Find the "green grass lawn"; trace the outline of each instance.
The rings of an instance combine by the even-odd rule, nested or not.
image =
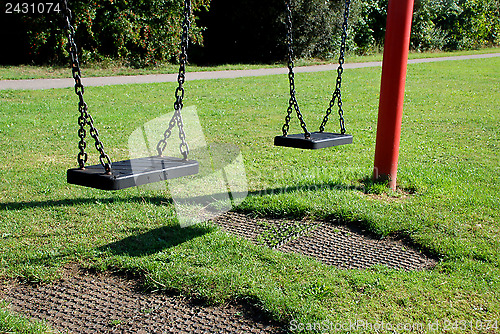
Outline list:
[[[482,330],[489,321],[500,321],[500,149],[498,125],[500,120],[500,58],[409,65],[399,164],[399,191],[393,193],[377,185],[363,184],[363,180],[371,175],[375,142],[380,68],[370,68],[345,71],[344,95],[347,129],[355,138],[354,145],[315,151],[304,151],[273,147],[272,140],[280,131],[287,104],[287,78],[280,76],[187,82],[185,104],[196,106],[208,141],[237,144],[242,150],[251,194],[238,209],[264,216],[313,217],[338,223],[355,222],[382,236],[397,232],[406,234],[416,245],[441,259],[436,267],[428,271],[408,272],[379,266],[364,270],[340,270],[298,255],[280,253],[227,234],[210,224],[196,225],[180,230],[168,193],[140,188],[109,193],[65,184],[65,170],[76,165],[77,139],[77,99],[72,89],[54,89],[42,91],[0,91],[0,277],[20,277],[30,281],[45,281],[54,279],[66,263],[75,262],[105,270],[129,270],[143,275],[147,288],[170,290],[216,303],[238,298],[251,299],[273,318],[286,323],[325,321],[344,323],[350,320],[398,323],[439,323],[439,333],[444,331],[444,325],[458,324],[453,332],[499,332]],[[107,149],[114,160],[127,158],[127,139],[131,132],[145,122],[172,110],[174,83],[96,87],[86,89],[86,98]],[[335,73],[297,74],[298,97],[311,129],[319,123],[335,82]],[[0,332],[13,325],[0,312]],[[287,192],[262,195],[266,190],[286,188]],[[97,157],[89,142],[94,164]]]
[[[170,64],[161,64],[157,66],[138,69],[129,67],[122,63],[118,62],[104,62],[92,64],[84,64],[82,71],[84,77],[132,75],[163,74],[178,73],[178,66]],[[71,70],[66,66],[34,66],[24,65],[22,66],[0,66],[0,80],[34,79],[45,78],[71,78]],[[189,65],[189,71],[215,71],[232,70],[255,69],[274,67],[284,67],[285,65],[281,63],[267,65],[257,64],[231,64],[215,66],[205,66]],[[435,57],[442,57],[474,54],[499,53],[500,49],[498,46],[493,48],[485,48],[480,50],[448,52],[440,52],[410,53],[409,58],[411,59]],[[382,54],[378,53],[373,55],[363,56],[347,56],[346,62],[356,63],[382,60]],[[300,59],[296,61],[296,66],[305,66],[332,63],[337,61],[326,61],[314,59]]]

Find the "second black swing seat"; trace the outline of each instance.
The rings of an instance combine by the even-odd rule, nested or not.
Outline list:
[[[341,91],[342,78],[344,59],[346,48],[347,33],[350,4],[350,0],[345,0],[344,20],[342,26],[342,37],[340,50],[339,65],[337,69],[337,77],[335,90],[333,94],[318,132],[309,132],[298,104],[295,94],[295,79],[293,55],[293,38],[291,0],[285,0],[285,4],[287,17],[287,35],[288,57],[288,75],[290,87],[290,96],[285,123],[282,128],[283,134],[274,138],[274,145],[277,146],[304,149],[319,149],[343,145],[352,144],[353,140],[353,136],[345,133],[344,119],[343,114]],[[324,131],[333,107],[337,103],[340,125],[340,133],[333,133]],[[304,132],[297,134],[288,134],[290,119],[294,109]]]
[[[274,145],[278,146],[295,148],[304,149],[319,149],[343,145],[352,144],[353,140],[353,136],[348,134],[344,134],[324,132],[312,132],[307,139],[303,133],[298,134],[294,134],[283,136],[276,136],[274,139]]]

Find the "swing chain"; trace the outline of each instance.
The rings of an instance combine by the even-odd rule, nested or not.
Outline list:
[[[107,174],[111,174],[111,161],[108,155],[105,153],[103,144],[100,140],[98,130],[95,128],[93,119],[88,111],[88,107],[84,99],[84,87],[82,83],[80,66],[77,52],[78,50],[75,41],[75,28],[71,25],[72,13],[67,4],[67,0],[62,0],[62,13],[68,37],[68,52],[71,58],[72,75],[75,82],[75,94],[79,97],[78,107],[80,114],[78,118],[78,126],[79,124],[78,136],[80,139],[78,146],[80,150],[78,154],[77,159],[80,169],[84,169],[88,158],[88,154],[85,151],[87,145],[85,140],[86,136],[86,132],[85,125],[89,125],[90,129],[90,136],[94,139],[96,149],[100,154],[99,159]]]
[[[295,84],[294,63],[293,58],[294,54],[293,49],[293,38],[292,15],[290,0],[286,0],[285,3],[287,14],[286,22],[287,26],[287,36],[288,58],[287,62],[289,83],[290,87],[290,94],[289,105],[287,109],[287,114],[285,118],[285,122],[282,128],[283,136],[287,136],[289,129],[289,124],[291,119],[291,115],[294,109],[295,109],[298,118],[301,126],[304,132],[305,138],[309,138],[310,134],[308,130],[299,107],[295,94],[296,94]]]
[[[350,0],[345,0],[344,20],[342,26],[341,46],[340,48],[339,65],[337,69],[336,87],[331,99],[324,118],[320,126],[319,131],[324,132],[327,123],[330,115],[335,104],[335,100],[337,100],[339,119],[340,124],[341,134],[345,134],[346,131],[345,126],[343,106],[341,94],[343,67],[345,60],[346,43],[347,39],[348,31],[348,22],[350,7]]]
[[[190,21],[191,9],[191,0],[184,0],[184,19],[182,27],[181,44],[181,52],[179,56],[179,63],[180,63],[177,81],[178,82],[178,86],[175,91],[174,114],[170,121],[167,129],[164,133],[164,136],[157,145],[157,152],[160,157],[167,145],[166,140],[170,138],[172,130],[175,126],[177,124],[179,132],[179,138],[181,141],[179,148],[182,155],[185,160],[187,159],[189,152],[189,148],[186,140],[186,136],[184,130],[184,126],[181,114],[181,111],[183,107],[183,100],[185,92],[184,88],[187,59],[187,51],[189,43],[189,31],[191,23]]]

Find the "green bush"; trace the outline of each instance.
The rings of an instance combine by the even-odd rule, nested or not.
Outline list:
[[[80,1],[71,1],[69,5],[73,12],[73,23],[76,30],[76,40],[81,56],[82,61],[98,61],[108,58],[125,60],[133,66],[141,67],[155,64],[156,61],[171,61],[175,59],[178,49],[182,27],[183,7],[183,0],[82,0]],[[30,17],[25,19],[27,25],[31,28],[28,32],[32,60],[36,63],[64,63],[67,58],[66,46],[67,38],[62,29],[62,20],[55,15],[50,21],[43,17]],[[201,29],[196,25],[196,18],[192,17],[191,40],[195,43],[202,43]],[[208,9],[210,0],[192,0],[193,11]]]
[[[152,66],[158,61],[175,61],[180,38],[183,6],[181,0],[73,0],[70,4],[73,10],[78,43],[82,61],[100,61],[110,59],[123,60],[136,67]],[[211,46],[200,52],[199,62],[209,58],[209,62],[254,61],[273,61],[284,59],[285,33],[285,13],[283,0],[243,0],[236,2],[230,0],[192,0],[193,10],[198,13],[208,10],[211,1],[218,10],[204,14],[205,18],[214,15],[217,19],[208,20],[207,43]],[[411,49],[419,51],[468,49],[500,44],[500,0],[416,0],[411,39]],[[302,57],[334,58],[338,55],[345,0],[292,0],[295,56]],[[352,0],[349,27],[348,52],[363,54],[376,52],[383,47],[388,0]],[[30,61],[37,63],[67,63],[66,38],[61,29],[62,23],[58,16],[23,18],[28,28]],[[203,45],[203,30],[198,24],[198,18],[194,16],[191,33],[192,43]]]
[[[411,40],[411,48],[416,51],[437,50],[448,50],[471,49],[500,44],[500,0],[416,0],[415,4]],[[383,46],[384,40],[388,0],[363,0],[356,4],[357,11],[353,19],[353,37],[359,54],[369,53]]]
[[[490,45],[498,45],[500,41],[499,37],[500,29],[500,0],[419,0],[416,5],[414,19],[411,42],[412,48],[419,51],[432,50],[447,50],[470,49],[478,48]]]
[[[294,48],[298,57],[312,57],[331,58],[337,56],[340,46],[340,39],[342,31],[342,27],[344,11],[344,0],[332,0],[328,1],[322,0],[292,0],[294,32]]]
[[[386,21],[388,0],[365,0],[355,4],[353,10],[353,20],[352,27],[354,44],[356,45],[356,53],[361,54],[371,53],[377,50],[383,43],[385,35],[385,25]]]

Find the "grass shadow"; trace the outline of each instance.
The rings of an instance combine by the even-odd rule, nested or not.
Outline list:
[[[134,235],[118,241],[99,247],[98,250],[110,253],[114,255],[123,255],[133,257],[140,257],[154,254],[178,245],[211,232],[215,229],[207,225],[201,225],[199,224],[183,228],[177,225],[175,226],[167,226],[155,229],[139,235]]]
[[[142,196],[120,197],[110,197],[106,198],[79,198],[55,200],[37,201],[25,201],[0,203],[0,211],[9,210],[18,210],[36,208],[43,208],[84,205],[97,203],[101,204],[124,203],[146,203],[156,205],[174,204],[172,198],[163,196]],[[262,189],[246,193],[242,192],[232,193],[232,197],[240,197],[245,195],[250,196],[257,196],[276,195],[286,193],[292,193],[298,191],[344,190],[359,191],[367,193],[367,189],[363,183],[357,186],[344,184],[337,182],[325,182],[321,183],[304,183],[282,187]],[[228,197],[228,193],[218,193],[209,195],[199,196],[188,198],[185,200],[196,201],[197,203],[206,204],[216,200],[223,200]],[[363,179],[368,181],[368,177]]]
[[[26,201],[14,202],[0,203],[0,211],[9,210],[18,210],[36,208],[44,208],[57,207],[81,205],[97,203],[104,204],[121,203],[125,202],[136,203],[146,203],[158,205],[172,204],[172,199],[160,196],[135,196],[131,197],[126,197],[122,198],[118,197],[100,198],[80,198],[56,200],[36,201]]]

